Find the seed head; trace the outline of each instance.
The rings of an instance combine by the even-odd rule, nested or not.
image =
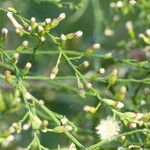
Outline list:
[[[110,140],[114,137],[118,135],[120,131],[120,128],[117,121],[113,118],[109,116],[109,117],[106,118],[108,119],[101,120],[98,126],[96,127],[97,133],[102,140]]]

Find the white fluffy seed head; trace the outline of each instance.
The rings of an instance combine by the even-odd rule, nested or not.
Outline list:
[[[28,41],[23,41],[22,45],[26,48],[27,46],[28,48]]]
[[[25,67],[28,69],[29,69],[33,66],[32,65],[29,61],[28,64],[27,62]]]
[[[2,28],[2,34],[7,35],[8,33],[8,29],[6,28]]]
[[[67,39],[67,37],[63,34],[61,34],[61,39],[62,41],[66,41]]]
[[[75,34],[75,36],[80,37],[84,34],[83,33],[82,31],[77,31]]]
[[[95,43],[94,45],[93,43],[93,49],[96,50],[100,48],[100,44],[99,43]]]
[[[50,24],[51,23],[51,19],[50,18],[46,18],[45,20],[46,24]]]
[[[65,19],[66,16],[65,13],[61,13],[59,16],[60,21],[61,20]]]
[[[113,118],[109,116],[109,117],[106,118],[108,119],[101,120],[98,126],[96,127],[97,133],[102,140],[110,140],[119,134],[120,130],[120,128],[117,121]]]

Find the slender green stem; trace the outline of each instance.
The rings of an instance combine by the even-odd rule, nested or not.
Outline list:
[[[95,150],[96,148],[100,148],[100,147],[109,143],[123,136],[126,136],[131,135],[137,133],[149,133],[150,135],[150,131],[146,129],[137,129],[137,130],[126,132],[117,136],[110,140],[104,140],[97,143],[93,145],[88,147],[86,150]]]

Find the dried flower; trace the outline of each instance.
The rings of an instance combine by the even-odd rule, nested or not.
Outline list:
[[[96,127],[97,133],[102,140],[110,140],[119,134],[120,130],[120,128],[117,121],[113,118],[109,116],[110,117],[106,117],[108,118],[104,120],[101,120],[100,124]]]

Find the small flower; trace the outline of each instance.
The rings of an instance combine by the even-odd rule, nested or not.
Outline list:
[[[100,137],[102,140],[110,140],[119,134],[120,130],[120,128],[117,121],[113,118],[109,116],[108,118],[107,116],[107,119],[101,121],[100,124],[96,127],[97,133]]]

